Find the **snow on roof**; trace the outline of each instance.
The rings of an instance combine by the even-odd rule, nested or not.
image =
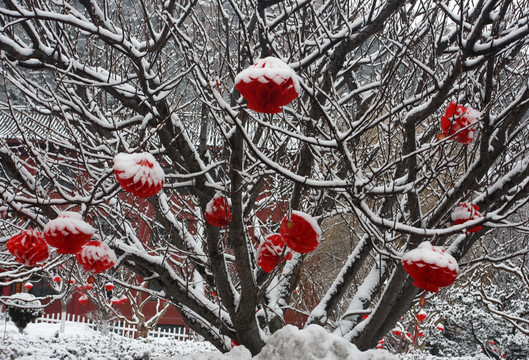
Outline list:
[[[41,114],[24,112],[16,109],[12,112],[8,109],[4,108],[0,108],[0,139],[22,139],[22,134],[30,139],[34,139],[59,138],[63,139],[65,135],[71,136],[71,129],[67,129],[64,122],[55,117]]]

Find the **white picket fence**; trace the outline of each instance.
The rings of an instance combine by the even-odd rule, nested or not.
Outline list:
[[[196,340],[195,334],[189,334],[186,327],[175,327],[166,329],[160,328],[149,331],[148,337],[170,337],[181,341]],[[135,338],[136,336],[137,329],[132,325],[122,321],[109,321],[108,331],[127,337]],[[66,321],[71,322],[87,324],[90,328],[97,329],[99,325],[83,316],[72,314],[66,314]],[[61,313],[55,314],[46,314],[34,322],[39,323],[60,323],[61,319]]]

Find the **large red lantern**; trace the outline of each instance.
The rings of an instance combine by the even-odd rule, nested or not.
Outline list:
[[[437,137],[440,140],[446,137],[454,135],[451,139],[466,145],[471,143],[473,140],[476,128],[472,124],[476,123],[480,115],[479,112],[470,108],[466,108],[451,101],[441,119],[441,127],[442,133]]]
[[[293,250],[300,253],[307,253],[313,251],[318,246],[322,232],[316,220],[309,215],[300,211],[293,211],[289,219],[288,215],[283,218],[280,229],[281,236],[284,238],[288,247]]]
[[[248,102],[247,107],[258,112],[271,114],[278,113],[282,111],[280,107],[288,104],[299,96],[300,88],[298,79],[293,69],[281,60],[273,57],[256,60],[255,64],[244,70],[235,77],[235,87]]]
[[[483,217],[479,211],[479,207],[477,205],[466,202],[462,202],[458,207],[456,207],[453,211],[451,215],[453,221],[454,221],[455,225],[459,225],[464,223],[470,220],[478,219]],[[482,225],[477,226],[466,230],[466,232],[477,232],[482,229]]]
[[[52,246],[57,248],[57,253],[62,254],[76,254],[84,244],[88,242],[94,233],[94,230],[91,225],[82,220],[81,214],[72,212],[63,212],[55,219],[48,222],[44,229],[44,237],[47,243]]]
[[[15,261],[22,264],[30,266],[34,266],[36,263],[41,262],[47,259],[49,255],[48,245],[44,239],[43,233],[39,231],[28,229],[29,230],[24,230],[20,233],[10,238],[6,244],[8,251],[15,257]]]
[[[113,168],[117,179],[123,189],[132,194],[139,197],[149,197],[158,193],[163,188],[165,174],[162,168],[153,156],[149,153],[139,153],[129,154],[123,153],[117,154],[114,158],[114,164]]]
[[[281,262],[292,259],[292,254],[290,251],[286,251],[283,255],[283,250],[286,245],[285,239],[279,234],[271,234],[266,236],[264,240],[260,245],[257,255],[257,263],[264,271],[268,273],[272,272],[275,267]]]
[[[206,211],[205,216],[207,222],[213,226],[220,227],[225,227],[231,219],[231,213],[228,200],[223,196],[217,193],[208,203],[206,207]]]
[[[448,286],[454,282],[457,277],[458,271],[458,266],[456,260],[443,249],[433,245],[427,241],[422,243],[416,248],[406,253],[403,257],[402,262],[405,270],[414,280],[413,285],[424,290],[434,292],[438,292],[439,288]]]
[[[100,273],[112,267],[117,262],[117,258],[113,250],[106,244],[100,241],[92,240],[82,247],[82,248],[76,255],[77,260],[83,267],[87,271],[93,273]]]

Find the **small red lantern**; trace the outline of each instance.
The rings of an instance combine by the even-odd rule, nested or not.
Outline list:
[[[162,168],[153,156],[149,153],[141,153],[129,154],[123,153],[117,154],[114,158],[114,164],[113,168],[117,179],[123,189],[128,192],[136,196],[146,198],[156,194],[163,188],[165,174]]]
[[[88,301],[88,297],[85,295],[83,295],[79,297],[78,302],[83,305],[87,303]]]
[[[112,291],[114,289],[114,285],[113,284],[109,282],[110,283],[106,283],[105,286],[106,291]]]
[[[239,344],[241,343],[236,342],[235,340],[231,339],[231,347],[233,348],[241,345]]]
[[[378,344],[384,344],[385,343],[385,339],[383,338],[381,338],[378,342]]]
[[[44,237],[47,243],[52,246],[57,248],[57,254],[74,254],[78,252],[84,244],[88,242],[94,233],[94,230],[91,225],[82,220],[81,214],[72,212],[63,212],[55,219],[48,222],[44,229]]]
[[[93,288],[93,284],[91,283],[86,283],[84,287],[86,290],[92,290]]]
[[[458,266],[456,260],[443,249],[440,247],[433,246],[430,242],[426,241],[419,245],[416,249],[410,251],[403,256],[402,262],[405,270],[414,280],[413,285],[422,289],[433,292],[438,292],[439,288],[448,286],[454,282],[457,277],[458,271]]]
[[[424,337],[424,334],[420,332],[416,334],[418,335],[416,336],[420,337]]]
[[[401,336],[403,332],[401,332],[403,331],[397,328],[393,329],[392,332],[393,332],[395,336]]]
[[[293,250],[300,253],[307,253],[313,251],[318,246],[322,233],[321,229],[314,218],[307,214],[300,211],[293,211],[289,220],[287,215],[283,218],[280,229],[280,233],[285,240],[288,247]]]
[[[33,284],[31,282],[27,282],[24,286],[28,291],[32,289],[33,288]]]
[[[479,207],[477,205],[466,202],[462,202],[458,207],[456,207],[453,211],[451,215],[452,220],[454,221],[455,225],[459,225],[464,223],[470,220],[474,220],[484,217],[479,211]],[[466,232],[477,232],[482,229],[482,225],[477,226],[466,230]]]
[[[451,139],[466,145],[472,143],[474,136],[475,126],[470,126],[476,122],[480,115],[478,111],[458,105],[454,102],[450,102],[445,112],[444,116],[441,117],[441,126],[442,134],[438,135],[438,139],[440,140],[446,137],[454,135]]]
[[[383,345],[380,343],[378,344],[377,344],[376,348],[379,349],[383,349]]]
[[[257,263],[264,271],[268,273],[272,272],[275,267],[281,262],[292,259],[292,254],[290,251],[286,251],[283,256],[283,250],[286,245],[285,239],[279,234],[271,234],[266,236],[264,240],[261,244],[257,253]]]
[[[119,303],[122,304],[126,303],[128,299],[126,295],[122,295],[119,299]]]
[[[54,275],[53,281],[56,282],[60,282],[61,280],[61,279],[57,274],[55,277]]]
[[[227,199],[221,195],[217,193],[208,203],[206,207],[206,211],[205,216],[207,222],[211,225],[217,227],[225,227],[231,219],[231,213],[229,207],[229,203]]]
[[[362,317],[363,320],[367,319],[369,316],[369,314],[364,314]]]
[[[278,113],[282,111],[280,107],[288,104],[299,96],[300,88],[299,82],[293,69],[281,60],[273,57],[256,60],[255,64],[244,70],[235,77],[235,87],[248,102],[247,107],[258,112],[271,114]]]
[[[116,297],[112,297],[111,300],[110,300],[113,305],[117,305],[121,303],[119,298]]]
[[[100,241],[92,240],[83,246],[81,250],[76,254],[76,258],[86,271],[93,273],[100,273],[112,267],[117,262],[117,258],[113,250],[106,244]]]
[[[424,321],[427,317],[426,311],[422,310],[416,315],[417,320],[420,322]]]
[[[444,329],[444,325],[442,323],[438,323],[436,327],[438,329],[436,330],[443,331]]]
[[[46,260],[49,255],[49,249],[42,232],[30,229],[23,231],[17,235],[14,236],[9,239],[6,244],[8,251],[15,257],[15,261],[24,265],[33,266],[37,263]]]

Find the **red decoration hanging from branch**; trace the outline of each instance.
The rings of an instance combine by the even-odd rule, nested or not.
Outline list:
[[[322,233],[321,229],[314,218],[307,214],[300,211],[293,211],[289,220],[287,215],[283,218],[280,229],[280,233],[285,240],[288,247],[293,250],[300,253],[307,253],[313,251],[318,246]]]
[[[117,305],[121,303],[119,298],[116,297],[112,297],[111,300],[110,300],[113,305]]]
[[[416,316],[417,320],[420,322],[424,321],[427,317],[427,313],[423,310],[421,309],[417,315]]]
[[[114,285],[113,284],[109,282],[110,283],[106,283],[105,286],[105,290],[108,291],[112,291],[114,289]]]
[[[113,250],[106,244],[100,241],[92,240],[82,247],[82,248],[76,255],[77,260],[83,267],[87,271],[93,273],[100,273],[112,267],[117,262],[117,258]]]
[[[14,236],[9,239],[6,244],[8,251],[15,257],[15,261],[24,265],[33,266],[40,262],[45,261],[49,255],[48,245],[44,239],[43,233],[39,231],[29,229],[23,231],[17,235]]]
[[[114,171],[117,179],[123,189],[128,192],[136,196],[146,198],[156,194],[163,188],[165,174],[162,168],[153,156],[149,153],[139,153],[129,154],[123,153],[117,154],[114,158]]]
[[[87,303],[88,301],[88,297],[85,295],[83,295],[79,297],[78,302],[83,305]]]
[[[393,335],[400,336],[401,336],[403,332],[401,332],[403,331],[397,328],[395,328],[391,331],[395,334]]]
[[[58,276],[54,276],[53,279],[54,282],[60,282],[61,280],[62,279]]]
[[[299,96],[300,88],[298,79],[293,69],[281,60],[273,57],[256,60],[255,64],[244,70],[235,77],[235,87],[248,102],[247,107],[258,112],[271,114],[278,113],[282,111],[280,107],[288,104]]]
[[[417,248],[410,251],[403,256],[402,262],[405,270],[414,280],[413,285],[422,289],[433,292],[438,292],[439,288],[448,286],[454,282],[457,277],[458,267],[456,260],[443,249],[440,247],[433,246],[430,242],[427,241],[420,244]]]
[[[444,325],[442,323],[438,323],[436,327],[438,329],[436,330],[443,331],[444,329]]]
[[[82,220],[81,214],[73,212],[63,212],[55,219],[48,222],[44,229],[44,237],[47,243],[52,246],[57,248],[57,254],[76,254],[84,244],[88,242],[94,233],[94,230],[91,225]]]
[[[206,207],[206,211],[205,216],[207,222],[211,225],[217,227],[225,227],[231,219],[231,213],[228,200],[223,196],[217,193],[208,203]]]
[[[477,205],[466,202],[462,202],[458,207],[456,207],[453,211],[451,215],[453,221],[454,221],[455,225],[459,225],[464,223],[470,220],[475,220],[484,216],[479,212],[479,208]],[[466,232],[477,232],[482,229],[482,225],[477,226],[466,230]]]
[[[480,115],[478,111],[458,105],[454,102],[450,102],[444,114],[441,118],[441,126],[442,134],[438,135],[438,140],[454,135],[451,139],[466,145],[472,143],[474,135],[477,126],[470,126],[476,122]]]
[[[292,259],[292,253],[285,248],[286,244],[285,239],[279,234],[269,234],[261,243],[259,249],[257,253],[257,263],[264,271],[268,273],[272,272],[277,265],[282,262],[288,260]],[[286,250],[283,255],[284,247]]]
[[[33,284],[31,282],[27,282],[24,286],[28,291],[32,289],[33,288]]]

